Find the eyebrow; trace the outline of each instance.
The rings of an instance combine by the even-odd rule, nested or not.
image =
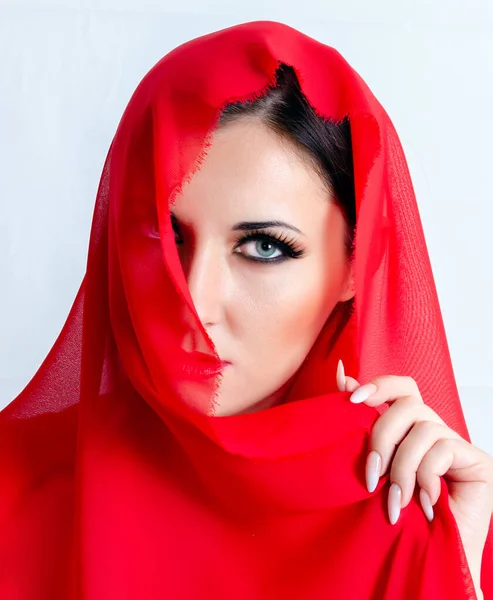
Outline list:
[[[239,230],[262,229],[278,227],[281,227],[289,229],[303,235],[302,231],[294,226],[287,223],[283,221],[275,220],[270,221],[254,222],[248,222],[244,221],[236,224],[232,229],[236,231]]]
[[[243,221],[236,224],[232,227],[232,231],[246,231],[256,229],[263,229],[279,227],[285,228],[294,231],[299,234],[304,235],[302,231],[290,224],[280,220],[271,220],[269,221],[262,221],[258,222],[254,221]],[[171,218],[177,221],[178,220],[172,211],[171,214]]]

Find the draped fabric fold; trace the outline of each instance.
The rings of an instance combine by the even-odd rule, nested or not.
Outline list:
[[[430,262],[407,163],[393,123],[363,80],[336,50],[282,23],[257,21],[231,27],[191,40],[168,53],[145,75],[129,101],[109,148],[97,193],[85,276],[64,326],[52,349],[28,385],[0,414],[0,598],[7,600],[202,598],[249,600],[346,598],[389,600],[398,598],[468,600],[477,598],[443,479],[433,522],[426,521],[417,492],[394,526],[389,523],[386,510],[389,476],[384,474],[373,494],[366,491],[364,467],[372,425],[385,409],[351,404],[335,385],[336,361],[343,359],[347,372],[362,382],[382,374],[407,375],[416,379],[424,400],[452,428],[470,442],[458,394]],[[329,319],[299,371],[282,404],[257,413],[212,417],[220,359],[195,310],[179,260],[170,219],[170,205],[205,159],[221,109],[231,101],[259,98],[272,84],[280,62],[293,66],[308,100],[319,116],[338,121],[348,116],[351,125],[357,216],[355,244],[356,309],[332,348],[326,352],[335,324]],[[481,580],[485,600],[493,600],[493,540],[491,528],[483,557]],[[182,341],[192,335],[196,349],[210,356],[183,352]]]

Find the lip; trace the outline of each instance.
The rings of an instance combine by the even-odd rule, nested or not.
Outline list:
[[[211,354],[198,351],[187,351],[183,350],[184,355],[188,358],[194,358],[199,360],[205,363],[216,364],[217,360],[215,356]],[[219,360],[223,364],[231,364],[231,362],[227,360]]]
[[[212,355],[197,351],[183,351],[183,360],[181,368],[181,372],[194,379],[215,376],[222,372],[225,366],[226,366],[232,363],[226,360],[220,360],[218,365],[217,359]]]

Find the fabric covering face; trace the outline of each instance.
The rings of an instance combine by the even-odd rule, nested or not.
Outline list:
[[[432,524],[424,516],[417,492],[394,526],[387,517],[388,472],[371,495],[365,487],[364,467],[372,425],[385,409],[350,404],[349,393],[338,393],[335,381],[337,359],[343,359],[347,372],[362,382],[383,374],[407,375],[416,379],[424,400],[452,428],[470,442],[458,395],[428,253],[404,153],[391,120],[362,79],[337,51],[286,25],[265,20],[230,27],[187,42],[167,54],[145,76],[130,99],[107,154],[96,199],[86,272],[64,327],[49,354],[26,388],[0,414],[0,597],[4,600],[204,598],[245,600],[260,599],[475,599],[476,595],[452,510],[444,477]],[[350,120],[354,160],[357,219],[355,246],[356,291],[354,312],[330,353],[326,350],[332,327],[329,321],[303,364],[282,405],[253,414],[213,417],[214,391],[220,379],[219,358],[195,311],[176,249],[169,211],[173,198],[204,161],[221,108],[231,101],[260,97],[272,83],[279,62],[293,66],[308,100],[321,117]],[[484,599],[493,599],[493,550],[491,529],[481,565]],[[181,347],[185,338],[193,339],[197,353],[186,353]]]

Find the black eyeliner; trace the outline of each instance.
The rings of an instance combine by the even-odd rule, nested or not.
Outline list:
[[[247,259],[255,262],[268,263],[275,263],[282,262],[288,258],[297,259],[305,255],[306,251],[301,247],[296,244],[296,240],[290,239],[284,234],[266,233],[262,231],[252,231],[240,238],[235,245],[234,249],[240,247],[250,241],[262,240],[271,243],[282,251],[284,254],[271,259],[265,258],[252,257],[247,255],[241,255]]]
[[[290,238],[284,233],[280,234],[272,232],[266,232],[265,229],[274,226],[287,226],[283,222],[277,221],[268,221],[266,222],[243,222],[236,225],[234,229],[239,230],[249,230],[249,233],[239,238],[235,244],[234,249],[235,250],[250,241],[256,241],[260,240],[268,242],[272,244],[283,252],[283,254],[274,258],[261,258],[240,254],[241,257],[250,261],[266,264],[283,262],[289,258],[295,259],[303,257],[307,252],[302,246],[298,245],[296,238]],[[178,226],[178,220],[175,215],[171,212],[171,220],[174,233],[179,235]],[[179,246],[185,242],[176,240],[175,241]],[[258,225],[260,227],[251,229],[251,225]],[[299,230],[288,225],[289,229]]]

